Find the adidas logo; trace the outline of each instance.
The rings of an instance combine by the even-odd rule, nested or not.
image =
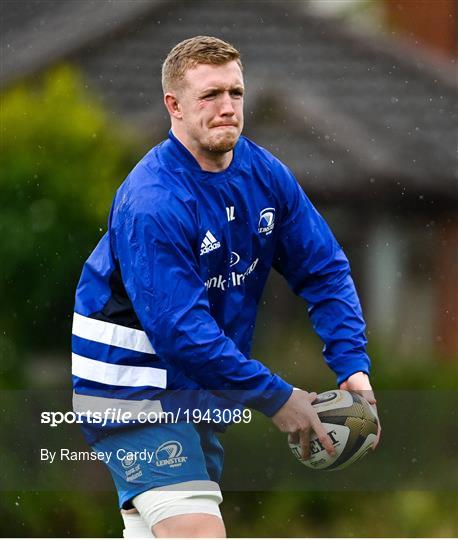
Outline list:
[[[202,242],[201,247],[200,255],[203,255],[212,251],[219,248],[222,244],[218,241],[216,239],[210,231],[207,231],[205,236]]]

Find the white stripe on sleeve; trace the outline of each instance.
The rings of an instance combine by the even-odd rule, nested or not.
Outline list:
[[[132,366],[113,364],[95,360],[72,353],[72,374],[81,378],[105,384],[133,387],[148,386],[162,388],[166,388],[167,384],[167,374],[166,370],[157,368]]]
[[[72,333],[77,336],[86,339],[104,344],[118,347],[144,353],[156,354],[145,332],[143,331],[87,317],[74,312]]]

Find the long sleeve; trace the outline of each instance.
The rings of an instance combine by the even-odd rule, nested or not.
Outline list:
[[[124,284],[141,324],[157,354],[167,362],[181,367],[189,377],[197,382],[200,386],[226,398],[237,401],[271,416],[286,402],[292,391],[292,387],[257,360],[245,358],[231,339],[224,334],[210,313],[207,291],[199,273],[197,254],[196,220],[190,207],[173,194],[165,190],[153,199],[143,198],[122,207],[113,219],[114,249],[117,255]]]
[[[325,221],[308,199],[291,173],[285,167],[282,171],[282,190],[287,199],[285,212],[282,221],[275,255],[274,266],[286,279],[293,291],[307,302],[309,315],[314,329],[324,343],[323,354],[328,365],[337,375],[338,385],[355,372],[362,371],[369,374],[370,362],[365,349],[366,344],[365,327],[360,304],[351,275],[348,261]]]

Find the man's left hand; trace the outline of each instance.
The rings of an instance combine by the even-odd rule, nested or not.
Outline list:
[[[376,405],[376,399],[367,374],[363,372],[357,372],[349,377],[347,380],[340,384],[340,389],[354,392],[363,396],[369,403],[372,407],[377,417],[378,423],[378,428],[377,437],[372,446],[372,450],[375,450],[379,442],[381,434],[381,427]]]

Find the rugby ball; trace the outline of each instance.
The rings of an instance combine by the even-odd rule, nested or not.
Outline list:
[[[336,452],[334,456],[330,456],[323,447],[315,434],[310,435],[310,458],[306,460],[302,459],[300,451],[300,444],[292,443],[289,438],[288,442],[291,450],[297,459],[304,465],[313,469],[324,470],[333,470],[344,469],[364,456],[370,448],[376,438],[378,424],[378,420],[374,410],[364,397],[356,393],[343,390],[332,390],[318,395],[316,399],[312,404],[334,445]]]

